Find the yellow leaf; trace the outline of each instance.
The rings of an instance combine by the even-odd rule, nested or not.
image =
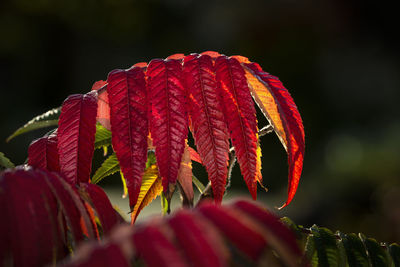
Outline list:
[[[159,195],[160,195],[163,189],[161,179],[159,176],[158,171],[156,163],[145,169],[142,180],[142,184],[140,190],[140,191],[136,205],[135,205],[131,214],[131,220],[132,224],[134,223],[141,210],[155,199]]]

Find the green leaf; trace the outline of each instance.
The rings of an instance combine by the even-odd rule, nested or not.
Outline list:
[[[201,195],[205,189],[205,188],[204,184],[199,181],[201,180],[198,180],[193,174],[192,179],[193,183],[197,188],[200,193]]]
[[[328,229],[323,227],[319,228],[315,224],[311,229],[318,257],[318,266],[339,266],[339,253],[338,249],[336,245],[336,238],[334,234]]]
[[[312,235],[308,235],[304,250],[304,255],[303,262],[302,266],[308,266],[308,261],[311,265],[312,266],[318,266],[318,259],[316,251],[314,239]]]
[[[346,252],[344,246],[342,242],[342,240],[336,239],[336,245],[338,249],[339,261],[339,266],[342,267],[346,267]],[[335,235],[338,236],[340,235],[340,232],[338,230]]]
[[[295,235],[297,240],[301,242],[299,243],[302,243],[302,245],[305,245],[306,240],[306,236],[302,231],[302,229],[300,229],[301,225],[300,227],[295,224],[290,218],[286,217],[282,217],[280,220],[289,228],[290,228]]]
[[[163,191],[161,194],[161,206],[162,214],[164,215],[168,214],[169,210],[168,200],[167,199]]]
[[[110,144],[111,146],[111,131],[108,130],[101,125],[102,124],[97,123],[96,126],[95,145],[95,149],[97,149],[109,146]]]
[[[148,156],[146,164],[146,169],[150,167],[155,164],[156,164],[156,159],[154,151],[149,151],[148,154]]]
[[[397,244],[394,243],[389,246],[389,252],[392,258],[393,263],[395,267],[400,267],[400,246]]]
[[[104,178],[111,175],[120,170],[119,162],[116,156],[115,151],[113,154],[109,156],[97,170],[93,176],[92,179],[92,183],[96,184],[102,180]]]
[[[13,168],[16,166],[3,154],[5,153],[0,152],[0,169],[3,168],[7,169],[8,168]]]
[[[366,253],[366,250],[361,240],[357,235],[353,233],[347,234],[339,233],[340,238],[346,252],[348,263],[350,267],[355,266],[369,266],[368,257]]]
[[[57,126],[58,124],[58,116],[59,118],[61,108],[59,106],[58,108],[54,108],[40,115],[35,117],[29,121],[24,125],[18,129],[11,135],[6,139],[6,142],[8,142],[12,139],[19,135],[35,130],[52,126]]]
[[[368,252],[369,257],[372,267],[380,267],[389,266],[388,256],[385,249],[374,239],[372,238],[367,238],[361,237],[362,240]]]

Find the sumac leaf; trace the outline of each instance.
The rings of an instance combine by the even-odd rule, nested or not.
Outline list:
[[[186,107],[185,90],[182,83],[182,67],[180,61],[171,59],[169,60],[155,59],[149,63],[146,74],[148,83],[148,88],[151,100],[151,133],[155,150],[159,171],[162,178],[163,188],[165,194],[168,200],[170,200],[174,191],[180,165],[185,146],[185,139],[187,138],[188,130]]]
[[[195,161],[201,164],[202,164],[202,162],[199,154],[198,154],[196,150],[189,146],[188,149],[190,153],[190,157],[192,161]]]
[[[14,265],[19,266],[33,266],[38,265],[40,261],[39,256],[39,247],[36,243],[37,239],[35,231],[31,229],[27,230],[27,222],[31,222],[35,211],[35,204],[33,199],[37,193],[29,194],[30,190],[29,185],[25,180],[33,178],[30,175],[22,170],[18,170],[14,171],[5,171],[1,176],[1,187],[6,193],[5,197],[7,202],[6,209],[6,217],[9,223],[9,233],[10,249],[13,255]],[[26,209],[27,205],[31,207],[29,210]],[[42,249],[47,250],[47,247]]]
[[[235,149],[236,155],[242,174],[253,199],[256,199],[257,191],[257,181],[261,182],[261,156],[258,144],[258,131],[255,107],[251,97],[244,70],[238,61],[234,58],[230,58],[221,56],[216,59],[215,65],[216,71],[216,78],[219,84],[219,89],[223,99],[223,107],[232,143]]]
[[[106,234],[110,233],[111,229],[116,225],[118,221],[116,212],[112,206],[107,196],[103,190],[99,186],[92,184],[85,183],[80,185],[83,187],[90,197],[92,206],[94,207],[97,213],[101,223],[103,231]]]
[[[133,223],[136,221],[137,217],[142,209],[154,200],[157,196],[161,194],[162,190],[162,186],[161,179],[158,174],[158,170],[156,165],[154,164],[145,169],[145,171],[143,175],[142,182],[139,195],[136,203],[131,214],[132,222]]]
[[[290,94],[278,78],[263,71],[257,63],[246,63],[246,60],[243,60],[244,68],[246,72],[246,76],[254,99],[267,119],[268,119],[282,143],[288,154],[289,173],[288,178],[289,185],[288,190],[288,198],[282,208],[289,204],[293,198],[296,192],[302,171],[305,145],[305,138],[302,120],[297,108]]]
[[[32,166],[37,168],[46,169],[50,171],[54,171],[59,172],[60,170],[59,156],[57,146],[57,132],[55,132],[47,136],[45,136],[35,140],[31,143],[28,149],[28,164]]]
[[[178,174],[178,180],[179,188],[181,192],[181,195],[183,199],[183,205],[185,206],[192,207],[193,205],[194,195],[192,177],[193,177],[192,168],[192,164],[190,151],[188,145],[186,145],[183,156],[182,157],[181,165]]]
[[[147,137],[149,132],[147,114],[147,95],[144,72],[137,66],[127,70],[115,70],[109,73],[107,89],[111,113],[110,117],[112,136],[112,145],[117,157],[127,185],[129,197],[129,201],[131,209],[135,206],[140,190],[143,173],[147,159]]]
[[[175,266],[179,267],[184,266],[188,266],[176,247],[163,231],[161,231],[159,226],[155,225],[149,225],[137,230],[133,236],[133,242],[139,256],[142,257],[146,264],[146,266],[153,267],[162,267]]]
[[[169,225],[173,230],[176,237],[181,247],[193,265],[198,267],[205,266],[215,267],[218,266],[228,266],[227,258],[228,252],[223,243],[222,237],[216,230],[214,226],[199,216],[194,215],[190,211],[181,210],[168,220]]]
[[[384,248],[380,246],[375,239],[371,238],[362,238],[364,244],[368,252],[368,254],[372,267],[389,266],[388,256],[387,253]]]
[[[253,222],[251,218],[237,215],[241,213],[235,213],[232,209],[220,208],[219,206],[207,204],[203,204],[197,209],[201,214],[212,222],[224,235],[228,239],[237,247],[237,249],[247,255],[251,260],[256,261],[260,258],[262,252],[266,245],[266,241],[259,227]],[[241,218],[239,220],[235,218]]]
[[[65,218],[67,224],[70,229],[75,242],[80,242],[83,238],[83,231],[80,223],[81,215],[81,211],[76,207],[75,202],[72,198],[70,192],[66,188],[70,185],[64,181],[56,174],[51,173],[44,177],[48,185],[51,189],[54,195],[56,195],[59,201],[60,206]]]
[[[63,103],[59,122],[59,126],[57,135],[58,141],[58,149],[60,160],[60,170],[70,184],[76,184],[79,182],[88,182],[91,170],[92,160],[94,148],[96,125],[97,99],[90,93],[85,95],[77,94],[69,96]]]
[[[98,101],[97,115],[96,117],[98,122],[104,127],[109,130],[111,130],[110,119],[110,110],[109,103],[108,94],[107,90],[103,89],[108,85],[106,81],[101,80],[94,83],[91,90],[93,91],[94,90],[98,92],[97,103]]]
[[[313,236],[313,238],[318,257],[318,266],[338,266],[339,260],[339,252],[336,243],[336,238],[332,232],[328,228],[318,227],[314,225],[311,229]]]
[[[222,109],[221,97],[218,92],[214,65],[210,56],[206,55],[194,55],[185,56],[184,63],[184,75],[189,97],[188,101],[189,113],[192,124],[191,128],[198,152],[201,158],[202,163],[205,167],[208,173],[208,177],[211,182],[214,198],[216,202],[220,203],[224,194],[227,175],[227,170],[229,147],[229,135]]]
[[[389,246],[389,252],[392,258],[394,266],[397,267],[399,267],[400,265],[400,246],[398,244],[394,243]]]
[[[96,171],[92,178],[92,183],[96,184],[106,177],[111,175],[120,170],[120,167],[119,162],[115,153],[113,153],[108,157]]]
[[[96,150],[97,149],[102,148],[102,147],[111,145],[111,131],[108,130],[100,124],[96,124],[96,129],[95,142],[94,146]]]
[[[368,261],[368,257],[364,246],[363,243],[357,235],[353,233],[348,234],[344,234],[340,233],[340,237],[342,241],[341,241],[345,249],[347,257],[348,262],[350,266],[367,266],[369,265]]]
[[[11,161],[11,160],[4,155],[4,153],[0,152],[0,169],[3,168],[14,168],[15,166]]]
[[[57,126],[58,122],[58,117],[60,114],[60,107],[56,108],[54,108],[42,114],[35,117],[24,125],[16,130],[12,135],[7,138],[6,142],[8,142],[12,139],[19,135],[35,130],[39,129],[53,126]]]
[[[290,231],[288,227],[281,222],[276,216],[262,208],[252,203],[242,200],[240,200],[233,203],[233,207],[238,208],[242,212],[247,215],[253,218],[257,221],[263,225],[264,232],[267,236],[267,240],[268,244],[272,247],[281,255],[283,260],[290,266],[297,266],[300,260],[302,253],[299,248],[295,238],[294,233]]]

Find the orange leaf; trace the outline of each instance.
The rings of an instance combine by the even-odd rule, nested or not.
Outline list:
[[[235,57],[241,61],[244,68],[246,77],[253,97],[263,113],[273,127],[281,142],[288,154],[289,173],[288,182],[288,199],[281,208],[287,206],[293,198],[296,192],[302,171],[305,146],[305,140],[304,130],[301,117],[295,104],[290,94],[277,77],[273,76],[268,73],[263,71],[257,63],[250,63],[246,58],[240,57]]]

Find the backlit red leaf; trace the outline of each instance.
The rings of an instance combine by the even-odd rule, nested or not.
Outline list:
[[[147,112],[148,105],[145,78],[142,68],[134,67],[127,70],[115,70],[109,73],[107,90],[108,94],[111,113],[110,116],[112,136],[112,144],[125,178],[129,196],[129,200],[131,209],[135,206],[140,190],[143,173],[147,159],[147,139],[149,131],[148,126]]]
[[[194,161],[198,162],[198,163],[202,164],[202,162],[200,156],[196,150],[189,146],[188,148],[190,155],[191,160]]]
[[[296,192],[302,171],[305,146],[305,138],[302,120],[297,108],[290,94],[277,77],[273,76],[268,73],[263,71],[257,63],[243,63],[247,78],[254,98],[260,108],[273,127],[275,131],[280,139],[288,154],[289,174],[288,198],[282,208],[289,204],[293,198]]]
[[[58,150],[60,158],[60,170],[70,184],[76,184],[79,182],[88,182],[91,170],[92,160],[94,150],[94,146],[96,127],[97,101],[95,96],[91,93],[85,95],[77,94],[69,96],[64,102],[62,106],[57,136],[58,140]]]
[[[50,135],[42,137],[33,141],[30,145],[28,149],[28,164],[32,166],[37,168],[46,169],[50,171],[56,171],[56,172],[60,171],[59,158],[57,147],[57,132],[55,132]]]
[[[110,233],[111,229],[116,225],[118,221],[116,212],[112,206],[107,196],[103,190],[98,186],[94,184],[90,184],[86,183],[87,184],[81,184],[81,187],[85,189],[91,199],[92,205],[95,209],[100,220],[102,227],[104,233],[106,234]]]
[[[151,61],[147,69],[148,88],[151,100],[151,134],[155,148],[157,162],[160,174],[162,178],[164,191],[168,199],[170,198],[176,182],[183,152],[185,147],[185,139],[187,138],[188,128],[185,97],[186,93],[182,83],[182,67],[180,61],[171,59],[169,60],[156,59]]]
[[[215,201],[219,203],[222,199],[225,189],[227,174],[227,170],[229,147],[229,136],[223,112],[220,94],[218,93],[213,62],[210,56],[206,55],[194,55],[185,56],[184,63],[184,70],[185,82],[189,95],[188,104],[192,127],[191,127],[198,152],[201,158],[203,164],[208,172],[208,176],[212,186]]]
[[[96,90],[102,89],[98,94],[97,101],[98,99],[97,117],[96,117],[98,122],[103,125],[106,129],[110,130],[111,129],[110,122],[110,109],[109,105],[108,94],[106,90],[103,89],[107,85],[107,81],[106,81],[101,80],[94,83],[91,90]]]
[[[255,108],[251,96],[244,70],[238,61],[234,58],[230,58],[221,56],[216,59],[215,65],[216,69],[216,78],[219,84],[219,89],[223,99],[223,107],[232,143],[235,149],[237,159],[243,176],[249,190],[253,198],[256,199],[257,189],[257,181],[261,181],[261,158],[261,154],[258,148],[258,132],[256,114]]]
[[[71,231],[73,237],[76,242],[83,240],[83,232],[80,223],[80,219],[81,217],[79,209],[75,205],[75,201],[71,198],[70,193],[65,188],[70,185],[66,183],[57,175],[52,173],[48,173],[45,177],[46,182],[51,189],[54,195],[56,195],[59,201],[61,208],[66,220],[66,222]]]

